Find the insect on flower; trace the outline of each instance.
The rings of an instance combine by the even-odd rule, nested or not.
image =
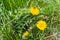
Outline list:
[[[32,7],[31,6],[30,11],[32,14],[33,15],[38,15],[39,13],[39,9],[36,7]]]

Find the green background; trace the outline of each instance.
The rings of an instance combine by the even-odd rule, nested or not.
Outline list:
[[[51,39],[56,40],[54,39],[59,40],[60,40],[60,35],[59,37],[60,33],[60,0],[0,0],[0,40],[53,40]],[[38,20],[42,20],[46,21],[47,25],[47,28],[46,29],[42,31],[37,28],[36,25],[35,25]],[[29,10],[30,7],[36,7],[40,10],[39,15],[35,16],[32,15]],[[30,27],[34,28],[30,31],[29,32],[29,36],[25,38],[22,37],[24,32],[28,30]]]

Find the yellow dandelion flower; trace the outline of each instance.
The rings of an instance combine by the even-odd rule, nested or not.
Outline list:
[[[38,29],[43,30],[45,29],[47,25],[45,21],[39,20],[41,21],[38,21],[36,25]]]
[[[28,36],[29,34],[29,32],[27,31],[26,32],[25,31],[23,35],[25,36]]]
[[[39,9],[35,7],[31,7],[30,10],[30,12],[34,15],[38,15],[39,13]]]

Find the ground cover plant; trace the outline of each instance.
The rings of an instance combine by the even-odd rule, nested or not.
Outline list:
[[[60,0],[0,0],[0,40],[60,40]]]

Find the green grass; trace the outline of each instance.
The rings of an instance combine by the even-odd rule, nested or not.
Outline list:
[[[0,0],[0,40],[53,40],[51,39],[55,40],[53,39],[60,40],[60,36],[59,38],[60,32],[60,0]],[[46,29],[42,31],[35,27],[37,26],[35,25],[38,20],[43,20],[47,22],[47,28]],[[34,16],[30,13],[29,8],[31,7],[35,7],[35,5],[38,9],[39,7],[40,13],[40,14],[36,16]],[[31,27],[34,28],[30,31],[29,32],[29,36],[24,39],[22,36],[23,36],[23,33],[28,29],[23,29],[26,28],[27,25],[27,27]]]

